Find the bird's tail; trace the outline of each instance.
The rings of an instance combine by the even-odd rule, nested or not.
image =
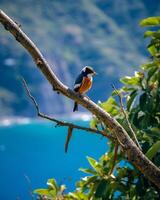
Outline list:
[[[73,112],[78,111],[78,105],[76,101],[74,104]]]

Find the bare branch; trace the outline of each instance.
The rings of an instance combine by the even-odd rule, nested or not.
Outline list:
[[[31,200],[34,200],[33,191],[30,178],[26,175],[24,173],[24,176],[28,184],[29,192],[29,194],[31,198]]]
[[[26,82],[24,78],[22,77],[21,76],[22,82],[23,84],[25,89],[28,96],[32,101],[35,106],[37,113],[38,117],[40,113],[39,107],[35,99],[31,94],[28,87]]]
[[[128,126],[133,136],[134,140],[136,144],[139,148],[141,150],[142,150],[137,138],[135,133],[132,127],[130,122],[129,121],[128,116],[124,108],[122,97],[121,93],[118,92],[113,83],[112,86],[114,90],[115,90],[119,98],[120,105],[122,113],[123,113],[126,120]]]
[[[65,146],[65,150],[66,154],[68,150],[68,147],[70,140],[72,136],[73,129],[74,128],[70,127],[69,126],[66,140]]]
[[[28,97],[30,98],[34,105],[36,109],[37,115],[42,118],[44,118],[51,121],[56,123],[56,126],[65,126],[70,128],[75,129],[83,130],[88,132],[95,133],[99,134],[111,140],[114,140],[114,137],[113,136],[108,134],[104,131],[102,131],[94,129],[81,126],[73,124],[74,123],[67,122],[60,120],[56,120],[58,119],[49,116],[45,114],[41,113],[37,102],[33,96],[32,95],[30,91],[24,78],[22,76],[22,82],[26,91]]]
[[[74,92],[61,82],[54,73],[49,65],[42,55],[38,48],[36,46],[27,36],[15,22],[10,18],[0,9],[0,23],[2,23],[5,29],[9,31],[15,38],[29,53],[31,55],[37,66],[51,85],[53,89],[59,92],[65,96],[75,101],[81,105],[102,121],[105,125],[109,127],[116,136],[120,142],[125,148],[124,149],[127,155],[129,160],[151,181],[160,189],[160,169],[144,155],[130,137],[124,128],[113,118],[105,111],[99,106],[89,99],[85,97],[81,97]]]

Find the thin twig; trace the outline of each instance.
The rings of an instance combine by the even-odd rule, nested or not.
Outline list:
[[[24,176],[28,184],[29,190],[29,195],[30,195],[32,200],[34,200],[33,192],[30,178],[26,175],[24,173]]]
[[[65,153],[67,153],[68,149],[68,147],[70,140],[72,136],[73,129],[74,128],[70,127],[68,128],[68,132],[65,145]]]
[[[32,95],[28,87],[26,82],[22,76],[22,82],[26,91],[27,95],[32,101],[36,109],[37,115],[42,118],[44,118],[51,121],[56,123],[56,126],[64,126],[69,127],[73,129],[77,129],[86,131],[99,134],[105,136],[103,137],[107,137],[109,139],[114,140],[114,137],[108,134],[104,131],[102,131],[86,127],[80,126],[69,122],[61,121],[63,120],[58,120],[45,114],[41,113],[39,108],[38,104],[35,99]]]
[[[115,165],[117,159],[118,147],[118,142],[116,142],[115,145],[114,155],[111,171],[110,169],[109,175],[112,175]]]
[[[116,92],[118,96],[119,100],[122,113],[123,113],[126,120],[128,126],[134,138],[136,145],[140,148],[138,149],[142,150],[137,138],[135,133],[132,127],[130,122],[129,121],[128,116],[124,108],[123,101],[122,102],[122,97],[121,93],[118,92],[113,83],[112,86],[112,87]]]

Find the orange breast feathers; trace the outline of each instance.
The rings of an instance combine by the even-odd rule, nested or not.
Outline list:
[[[91,87],[92,85],[92,78],[84,77],[81,85],[79,91],[80,94],[86,93]]]

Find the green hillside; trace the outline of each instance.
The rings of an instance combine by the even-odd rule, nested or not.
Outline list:
[[[142,39],[142,34],[138,25],[139,20],[145,17],[158,14],[158,10],[160,10],[160,3],[156,1],[143,0],[106,1],[102,0],[70,0],[66,1],[58,0],[16,0],[12,1],[6,0],[0,0],[0,8],[3,10],[16,21],[22,25],[22,29],[30,36],[40,49],[58,76],[63,82],[72,87],[75,77],[84,65],[90,65],[94,67],[99,74],[95,79],[94,86],[89,95],[96,101],[99,99],[105,100],[111,91],[111,83],[117,83],[118,78],[124,74],[131,74],[136,68],[134,67],[145,61],[144,42]],[[58,114],[72,112],[72,103],[63,97],[54,94],[47,82],[35,67],[30,57],[10,35],[1,26],[0,37],[0,71],[3,75],[0,80],[0,116],[16,115],[33,116],[34,112],[23,90],[22,85],[19,80],[19,76],[23,75],[28,82],[32,91],[40,104],[43,111],[50,114]]]

